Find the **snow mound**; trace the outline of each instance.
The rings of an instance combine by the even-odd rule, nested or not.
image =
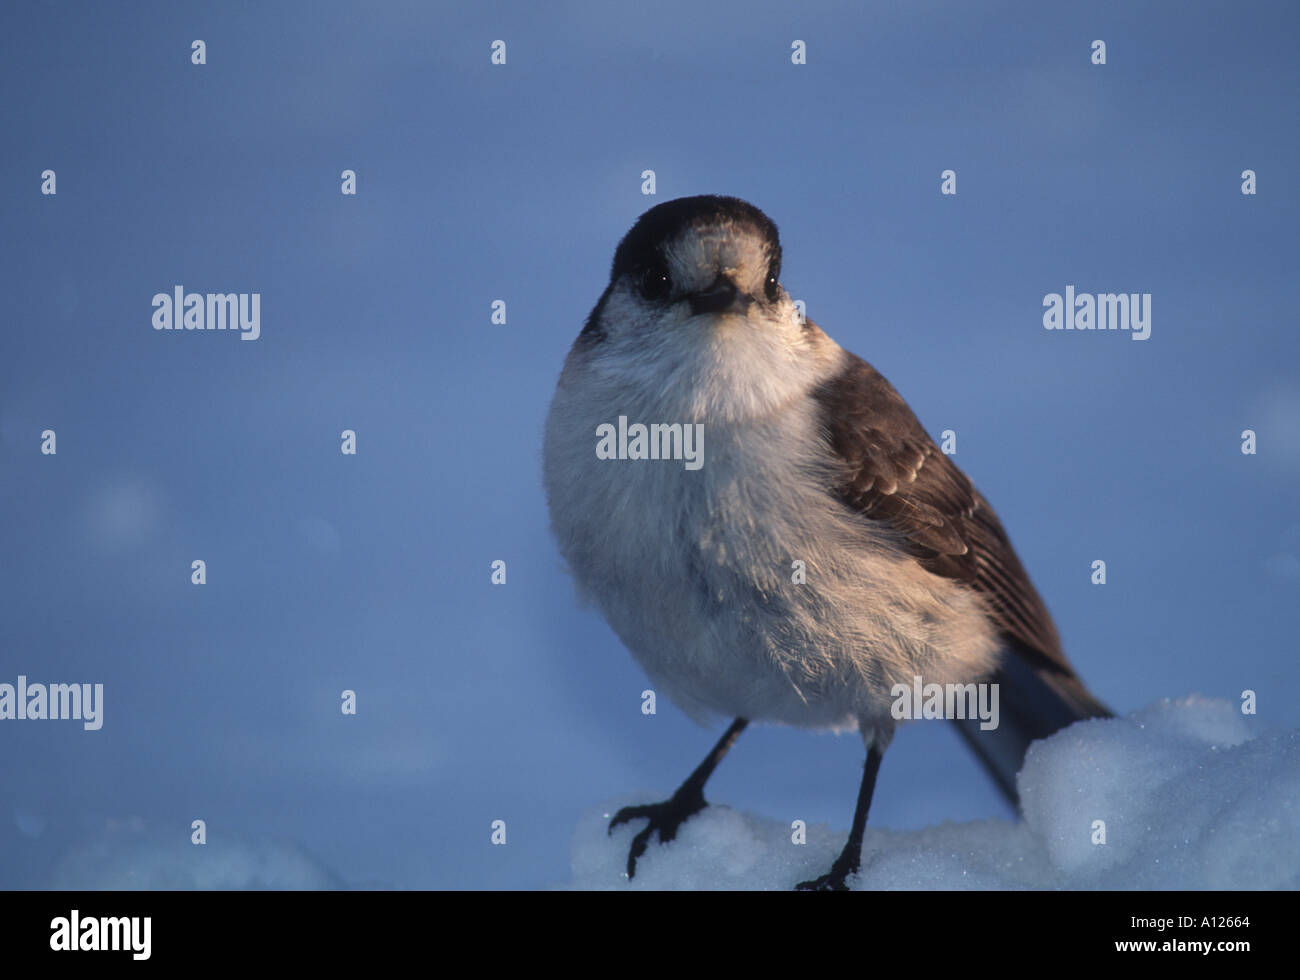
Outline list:
[[[66,854],[54,871],[49,887],[58,890],[331,890],[345,887],[340,879],[292,843],[267,839],[228,838],[217,835],[203,845],[190,844],[185,827],[166,836],[148,830],[137,817],[123,821],[111,821],[94,839]]]
[[[1023,819],[1018,823],[996,820],[944,824],[911,832],[867,826],[860,873],[849,882],[856,889],[1300,889],[1300,731],[1251,736],[1235,704],[1191,697],[1162,701],[1128,717],[1081,722],[1031,747],[1019,777]],[[803,844],[795,827],[714,805],[687,821],[667,847],[653,838],[630,883],[624,873],[628,846],[645,821],[636,819],[607,834],[610,817],[623,805],[655,801],[642,796],[614,800],[584,815],[573,832],[572,887],[580,889],[787,889],[827,871],[848,835],[823,825],[808,825]]]

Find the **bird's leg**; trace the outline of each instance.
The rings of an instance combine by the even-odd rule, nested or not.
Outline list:
[[[872,744],[868,751],[849,838],[843,850],[828,873],[816,879],[799,883],[795,890],[840,891],[849,890],[845,879],[859,870],[864,830],[876,780],[883,756],[883,750],[876,744]]]
[[[634,877],[637,859],[644,854],[651,834],[657,832],[661,844],[674,840],[680,825],[707,805],[703,795],[704,785],[717,765],[747,725],[747,719],[736,718],[708,755],[668,800],[659,803],[624,807],[612,819],[609,825],[609,834],[621,823],[640,818],[648,818],[649,824],[634,837],[628,854],[627,873],[629,878]]]

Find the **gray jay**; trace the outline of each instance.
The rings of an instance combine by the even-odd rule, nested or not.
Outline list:
[[[1064,654],[1054,624],[989,504],[935,443],[887,380],[804,317],[780,282],[782,257],[777,228],[763,212],[740,199],[709,195],[668,201],[645,212],[617,246],[607,287],[568,354],[545,424],[544,475],[552,526],[580,596],[594,603],[655,684],[697,721],[723,715],[735,719],[712,751],[668,801],[620,809],[609,826],[645,819],[626,861],[631,878],[652,834],[666,845],[684,821],[707,805],[702,790],[712,770],[751,720],[828,730],[856,726],[868,753],[848,841],[827,874],[797,887],[841,890],[859,867],[864,828],[879,766],[899,721],[897,691],[921,686],[998,685],[1001,716],[989,731],[968,716],[956,724],[1010,799],[1027,744],[1080,719],[1110,715],[1082,684]]]

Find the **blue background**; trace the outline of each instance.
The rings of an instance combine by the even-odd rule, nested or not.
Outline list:
[[[7,4],[0,13],[0,261],[5,296],[0,361],[0,681],[103,682],[104,730],[55,721],[0,724],[0,887],[41,887],[70,850],[126,819],[181,843],[201,817],[214,844],[237,835],[293,841],[347,883],[394,887],[542,887],[567,881],[569,837],[581,811],[625,792],[672,790],[715,739],[663,700],[655,717],[639,713],[645,678],[596,613],[578,608],[549,532],[539,470],[542,421],[566,350],[603,288],[615,243],[645,208],[680,195],[726,192],[761,206],[782,228],[785,285],[832,338],[877,365],[932,431],[956,430],[959,463],[998,509],[1089,685],[1118,711],[1193,692],[1233,699],[1257,690],[1262,729],[1300,724],[1300,513],[1300,344],[1296,333],[1298,9],[1293,3],[792,5],[788,4]],[[862,753],[859,739],[761,727],[747,732],[710,784],[710,799],[776,818],[849,825]],[[901,731],[885,761],[871,823],[897,829],[1011,813],[947,726],[918,724]],[[151,296],[179,284],[193,291],[261,292],[262,339],[152,330]],[[1043,330],[1042,297],[1065,289],[1153,293],[1152,338]],[[957,171],[957,197],[939,195],[940,171]],[[359,715],[340,715],[342,689],[358,691]],[[342,429],[358,432],[358,455],[339,454]],[[494,819],[507,820],[509,845],[489,844]],[[339,173],[357,171],[358,195],[341,196]],[[208,585],[189,584],[193,559],[207,561]],[[508,302],[508,324],[489,323],[492,300]],[[39,453],[44,428],[57,431],[57,456]],[[1240,193],[1245,168],[1258,172],[1258,196]],[[657,197],[641,195],[642,170],[657,172]],[[1107,41],[1107,65],[1089,63],[1094,38]],[[39,193],[44,169],[57,171],[57,196]],[[808,64],[791,65],[792,40],[807,41]],[[1258,455],[1240,453],[1246,427],[1258,431]],[[492,40],[507,42],[507,65],[490,64]],[[207,42],[207,65],[190,64],[193,39]],[[1088,579],[1096,558],[1109,564],[1104,588]],[[489,583],[495,559],[507,561],[507,585]]]

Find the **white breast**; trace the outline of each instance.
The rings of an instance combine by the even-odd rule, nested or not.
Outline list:
[[[817,330],[818,354],[801,360],[798,370],[770,373],[767,387],[741,384],[725,374],[755,367],[754,358],[718,357],[715,372],[697,369],[669,380],[621,362],[618,371],[577,349],[569,357],[545,427],[545,479],[554,531],[580,593],[594,602],[655,683],[691,715],[701,720],[713,713],[813,727],[840,727],[864,723],[889,727],[890,688],[896,683],[965,681],[991,668],[998,647],[977,595],[920,568],[889,530],[849,512],[826,491],[833,479],[810,390],[838,368],[843,352]],[[621,416],[644,423],[704,422],[704,465],[693,472],[676,460],[598,460],[596,427]],[[802,562],[806,581],[797,583],[796,562]]]

